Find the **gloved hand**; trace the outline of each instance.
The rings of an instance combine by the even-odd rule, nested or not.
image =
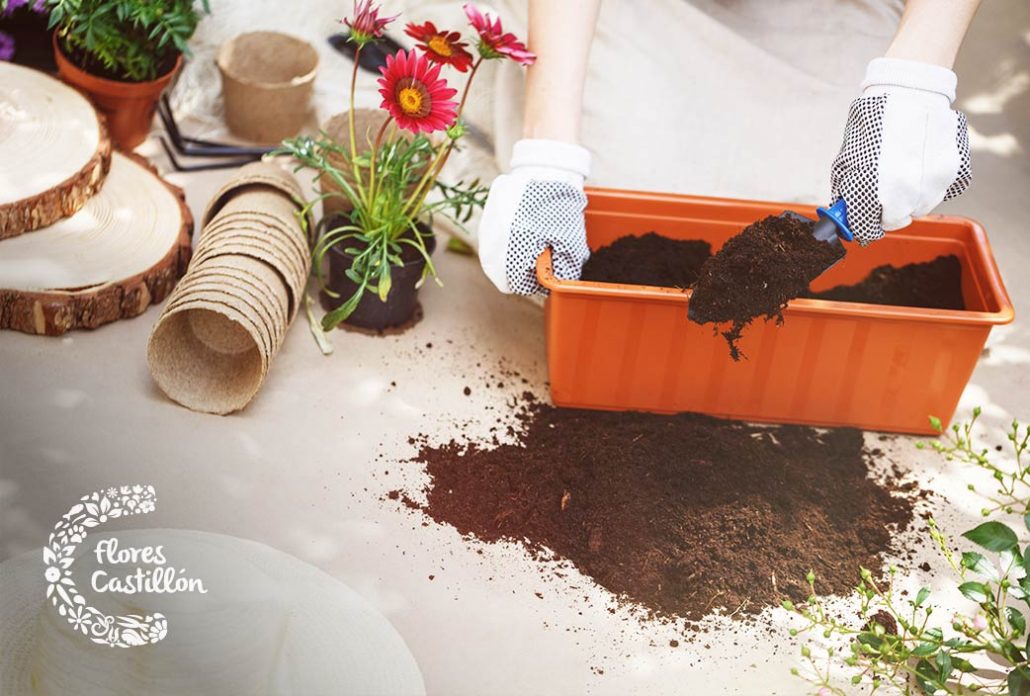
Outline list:
[[[543,291],[536,279],[535,264],[538,256],[548,246],[552,248],[554,274],[561,279],[578,279],[584,262],[589,258],[583,214],[587,202],[582,188],[590,166],[590,153],[579,145],[549,140],[520,140],[514,146],[510,173],[496,178],[492,185],[479,225],[479,254],[482,268],[501,292],[528,295]]]
[[[967,124],[965,115],[952,109],[957,80],[953,71],[937,65],[893,58],[878,58],[869,63],[863,85],[863,95],[852,103],[840,152],[832,165],[831,182],[834,202],[842,196],[846,201],[849,225],[857,240],[864,245],[883,237],[885,232],[907,226],[915,216],[925,215],[943,201],[960,195],[970,184],[971,174]]]

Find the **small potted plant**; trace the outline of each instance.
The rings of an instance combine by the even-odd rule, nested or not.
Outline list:
[[[49,27],[54,30],[53,47],[59,74],[64,80],[87,95],[107,117],[107,124],[113,141],[118,148],[130,149],[141,143],[149,132],[158,98],[177,73],[188,50],[187,42],[194,32],[201,14],[193,0],[37,0],[49,13]],[[203,12],[209,12],[208,0],[200,0]]]
[[[504,32],[499,19],[481,14],[472,4],[465,5],[466,14],[477,35],[477,58],[470,53],[458,32],[437,29],[431,22],[407,25],[406,33],[417,41],[417,48],[388,56],[378,81],[384,116],[374,120],[355,112],[354,97],[361,49],[380,38],[384,30],[397,17],[379,17],[380,8],[369,0],[355,1],[353,16],[342,21],[350,28],[349,38],[356,46],[345,138],[333,138],[329,133],[285,141],[279,153],[291,155],[321,181],[322,195],[308,204],[308,211],[321,201],[334,198],[338,204],[326,207],[330,212],[311,233],[314,272],[321,282],[323,302],[329,310],[320,323],[325,331],[341,323],[377,331],[410,323],[417,310],[416,292],[427,277],[437,275],[430,256],[435,245],[432,229],[434,215],[442,214],[462,224],[485,199],[486,189],[477,182],[449,185],[439,181],[440,172],[465,131],[460,118],[476,72],[484,60],[510,59],[527,66],[535,59],[514,35]],[[467,75],[461,96],[440,74],[446,68]],[[378,123],[378,127],[360,133],[355,122]],[[328,258],[328,277],[323,269]]]

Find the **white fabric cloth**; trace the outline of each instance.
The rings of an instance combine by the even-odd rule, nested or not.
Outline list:
[[[823,203],[829,199],[829,166],[837,151],[851,100],[856,97],[865,64],[885,51],[899,18],[903,0],[620,0],[603,0],[587,81],[582,143],[593,154],[592,185],[711,195]],[[220,82],[212,60],[219,43],[241,32],[262,29],[286,31],[312,42],[321,57],[310,129],[346,108],[351,63],[330,48],[325,37],[342,28],[336,21],[350,8],[333,0],[310,0],[294,4],[265,0],[222,0],[200,25],[193,44],[195,57],[188,63],[172,99],[189,132],[222,138]],[[465,115],[494,147],[483,147],[474,140],[449,161],[449,177],[477,176],[486,182],[508,168],[513,145],[521,137],[522,68],[509,62],[491,61],[481,69]],[[469,34],[459,0],[385,0],[385,13],[404,12],[404,21],[429,21]],[[525,38],[527,0],[480,0],[479,6],[498,12],[506,28]],[[359,106],[379,106],[374,76],[363,73],[358,94]],[[411,43],[396,24],[387,31],[400,42]],[[472,231],[457,230],[468,241],[476,243]]]

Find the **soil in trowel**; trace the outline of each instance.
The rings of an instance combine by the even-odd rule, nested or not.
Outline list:
[[[757,317],[782,321],[782,310],[790,300],[800,296],[808,290],[809,283],[843,255],[843,247],[815,239],[811,234],[812,222],[789,217],[771,216],[752,224],[730,240],[702,266],[690,300],[691,318],[699,323],[730,324],[722,333],[729,344],[731,356],[737,361],[741,356],[737,343],[744,327]]]
[[[880,569],[896,535],[910,524],[919,494],[914,485],[872,478],[861,432],[849,429],[819,430],[798,426],[762,427],[690,414],[672,416],[559,409],[529,400],[515,444],[483,446],[453,441],[440,447],[424,444],[418,457],[430,477],[424,511],[434,520],[486,542],[512,540],[522,543],[545,564],[554,552],[619,597],[660,616],[698,619],[718,609],[738,616],[754,614],[789,597],[800,601],[807,596],[804,574],[814,569],[820,593],[849,593],[856,584],[860,567]]]
[[[582,269],[581,279],[589,281],[686,288],[695,282],[703,264],[711,255],[711,247],[709,243],[699,240],[676,240],[651,232],[639,236],[626,236],[618,239],[610,245],[594,251]]]
[[[962,292],[962,269],[959,259],[953,255],[939,257],[929,262],[908,264],[900,267],[886,265],[875,268],[867,277],[857,284],[837,286],[821,292],[808,292],[804,297],[850,302],[858,302],[898,306],[961,310],[966,309]]]

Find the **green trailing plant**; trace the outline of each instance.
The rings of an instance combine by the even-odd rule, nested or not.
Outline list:
[[[56,31],[61,49],[74,60],[87,63],[80,66],[92,72],[100,69],[115,79],[137,82],[155,79],[172,67],[178,54],[189,55],[188,41],[194,33],[202,13],[210,13],[209,0],[200,0],[199,5],[193,0],[41,0],[39,4],[49,12],[49,27]],[[0,0],[3,5],[10,0]]]
[[[834,679],[835,667],[848,669],[853,690],[907,694],[980,694],[1030,696],[1030,634],[1027,630],[1030,590],[1030,463],[1026,461],[1030,438],[1030,428],[1014,420],[1006,434],[1013,460],[998,464],[999,452],[975,445],[974,429],[981,412],[976,408],[970,421],[944,431],[938,418],[930,421],[942,438],[918,447],[932,449],[946,458],[969,463],[988,471],[997,483],[995,490],[982,496],[989,502],[980,512],[988,520],[961,535],[977,550],[958,550],[930,518],[927,532],[951,571],[955,589],[972,603],[969,611],[949,615],[934,604],[931,589],[924,587],[910,598],[893,591],[898,570],[892,566],[881,580],[869,569],[861,568],[857,592],[860,603],[857,621],[837,615],[817,593],[817,579],[811,571],[807,577],[810,596],[802,605],[784,601],[783,606],[799,615],[805,623],[790,634],[817,634],[824,641],[821,646],[811,641],[800,648],[805,668],[791,670],[808,681],[818,696],[845,695]],[[1016,514],[1023,518],[1017,528],[998,518]]]

